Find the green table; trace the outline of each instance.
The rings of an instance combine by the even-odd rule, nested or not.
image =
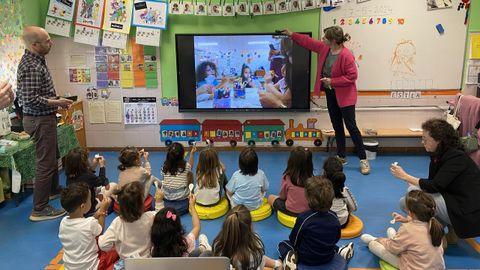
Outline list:
[[[21,176],[21,185],[28,183],[32,183],[35,176],[36,165],[35,148],[32,140],[19,141],[17,146],[0,155],[0,168],[8,168],[12,170],[17,170]],[[57,136],[58,146],[61,158],[65,157],[71,149],[79,147],[79,143],[76,137],[74,129],[72,125],[62,125],[57,128]],[[11,139],[11,135],[6,135],[3,139]]]

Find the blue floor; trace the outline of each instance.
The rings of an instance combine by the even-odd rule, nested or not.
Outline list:
[[[359,209],[355,214],[361,218],[365,225],[364,232],[378,236],[384,236],[390,220],[392,211],[400,211],[398,207],[398,200],[405,192],[407,187],[405,183],[392,177],[389,172],[389,165],[396,160],[408,172],[416,176],[427,176],[429,159],[425,155],[381,155],[371,162],[372,171],[370,175],[364,176],[360,174],[358,160],[355,156],[349,156],[345,171],[347,178],[347,183],[358,201]],[[58,228],[60,219],[36,223],[32,223],[28,219],[32,205],[32,195],[28,193],[17,208],[11,200],[0,204],[0,269],[43,269],[56,255],[61,248],[58,238]],[[480,268],[480,254],[463,240],[456,245],[450,245],[445,255],[446,266],[450,269],[463,269]],[[280,178],[288,160],[288,152],[259,152],[260,168],[264,170],[270,182],[269,194],[278,194],[280,187]],[[253,224],[264,242],[267,255],[276,258],[276,246],[279,241],[288,238],[290,230],[279,223],[274,214],[267,219]],[[361,244],[359,238],[355,238],[355,255],[349,264],[350,268],[378,268],[378,259],[370,253],[365,245]],[[238,167],[238,152],[220,152],[220,158],[227,168],[227,175],[231,176]],[[112,181],[116,181],[117,176],[118,153],[112,152],[101,153],[107,159],[107,177]],[[223,218],[211,221],[201,221],[202,231],[212,241],[219,231]],[[150,155],[154,175],[160,175],[160,169],[165,156],[164,152],[157,152]],[[314,152],[315,174],[320,174],[323,161],[327,155],[323,152]],[[190,215],[184,215],[181,219],[188,231],[191,227]],[[111,222],[116,215],[107,216],[107,225]],[[59,206],[59,199],[52,202],[53,206]],[[66,182],[62,173],[62,184]],[[341,240],[340,245],[349,241]]]

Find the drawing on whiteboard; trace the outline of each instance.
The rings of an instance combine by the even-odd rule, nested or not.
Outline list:
[[[399,77],[403,78],[413,76],[416,74],[414,68],[416,52],[416,47],[412,40],[401,40],[396,46],[391,59],[391,69],[395,77]]]
[[[427,0],[427,10],[433,10],[445,8],[451,8],[452,6],[452,0]]]
[[[349,41],[345,43],[345,46],[350,50],[354,57],[358,69],[360,66],[359,62],[362,61],[363,57],[363,55],[361,51],[361,46],[360,42],[356,41]]]

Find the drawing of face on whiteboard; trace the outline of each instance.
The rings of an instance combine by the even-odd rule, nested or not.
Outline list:
[[[416,75],[414,68],[415,59],[416,53],[416,48],[412,40],[401,40],[395,47],[391,61],[391,69],[395,77],[399,77],[404,78]]]

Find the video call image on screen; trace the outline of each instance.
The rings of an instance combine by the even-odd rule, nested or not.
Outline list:
[[[291,93],[287,83],[286,72],[292,66],[287,63],[289,54],[292,50],[291,42],[282,42],[286,37],[282,35],[277,36],[267,35],[242,35],[238,36],[194,36],[194,55],[196,87],[196,108],[201,109],[259,108],[263,108],[260,98],[262,94],[268,92],[282,100],[282,107],[291,108]]]

